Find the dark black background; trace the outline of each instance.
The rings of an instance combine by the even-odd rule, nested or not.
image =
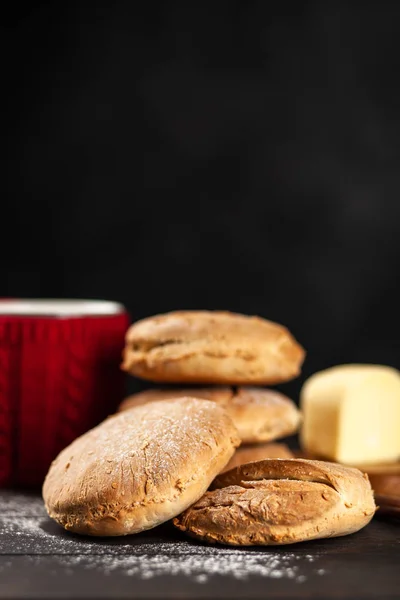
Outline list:
[[[287,325],[308,351],[303,376],[338,362],[377,362],[399,366],[400,247],[399,42],[400,6],[397,2],[152,2],[13,3],[1,17],[3,117],[6,144],[4,213],[0,241],[1,296],[102,298],[119,300],[129,308],[133,319],[178,308],[226,309],[258,314]],[[286,387],[296,396],[302,378]]]

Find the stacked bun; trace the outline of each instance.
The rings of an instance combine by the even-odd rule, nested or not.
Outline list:
[[[264,387],[253,387],[281,383],[291,379],[299,374],[306,353],[285,327],[264,319],[226,312],[194,311],[180,311],[145,319],[132,325],[127,333],[123,367],[130,374],[155,382],[176,385],[168,388],[151,389],[129,397],[121,404],[119,411],[158,399],[186,396],[193,396],[213,401],[224,407],[230,415],[236,426],[243,444],[256,444],[274,441],[295,433],[300,423],[300,414],[295,404],[283,394]],[[187,384],[197,384],[197,387],[187,387]]]
[[[206,541],[245,545],[254,544],[286,544],[313,538],[347,534],[360,529],[371,519],[375,508],[369,480],[354,468],[334,467],[324,462],[295,459],[287,446],[276,441],[297,431],[301,418],[296,405],[284,395],[266,387],[287,381],[299,375],[305,352],[285,327],[264,319],[225,312],[181,311],[148,318],[133,324],[127,332],[122,368],[130,374],[159,385],[124,399],[115,415],[82,436],[62,452],[51,467],[44,484],[43,494],[48,514],[68,530],[89,535],[126,535],[148,529],[173,518],[175,526],[193,536]]]

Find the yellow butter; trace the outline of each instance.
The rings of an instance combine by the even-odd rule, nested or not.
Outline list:
[[[303,415],[303,420],[300,436],[301,445],[306,451],[334,461],[350,464],[377,463],[387,461],[394,461],[400,459],[400,372],[393,368],[379,365],[354,365],[341,365],[316,373],[305,382],[301,391],[300,404]]]

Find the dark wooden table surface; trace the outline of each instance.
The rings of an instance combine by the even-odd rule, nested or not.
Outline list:
[[[96,539],[72,535],[65,532],[47,517],[39,495],[2,491],[0,495],[0,598],[272,598],[400,598],[400,521],[375,518],[369,526],[352,536],[276,548],[239,548],[206,546],[186,538],[167,524],[144,534],[123,538]]]

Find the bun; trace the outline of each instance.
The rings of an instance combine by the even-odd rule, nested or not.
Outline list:
[[[240,441],[232,421],[223,409],[213,402],[190,398],[150,403],[111,417],[76,440],[60,453],[50,468],[43,486],[43,496],[48,514],[67,530],[83,534],[102,536],[116,536],[136,533],[156,526],[180,513],[202,496],[213,479],[229,461]]]
[[[130,396],[123,401],[118,410],[123,411],[156,400],[187,396],[208,399],[224,407],[231,417],[237,429],[242,442],[248,444],[271,441],[296,433],[300,423],[300,412],[292,401],[281,393],[267,389],[252,387],[240,387],[236,389],[221,386],[219,387],[206,387],[151,389]]]
[[[266,443],[268,444],[263,444],[251,446],[242,446],[238,448],[229,462],[224,468],[222,472],[225,472],[233,468],[250,462],[254,462],[269,458],[293,458],[294,456],[286,444],[278,443]]]
[[[289,380],[299,375],[305,352],[285,327],[258,317],[251,317],[229,312],[207,311],[180,311],[152,317],[134,323],[127,332],[122,369],[141,378],[157,382],[178,383],[198,383],[250,385],[254,384],[269,385]]]
[[[240,466],[218,476],[207,493],[194,505],[174,520],[174,525],[183,531],[208,542],[238,545],[272,545],[287,544],[319,538],[347,535],[364,527],[372,518],[376,509],[368,477],[357,470],[332,463],[295,459],[268,459]]]

